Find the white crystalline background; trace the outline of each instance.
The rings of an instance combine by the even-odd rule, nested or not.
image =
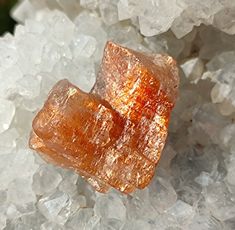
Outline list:
[[[0,38],[0,230],[120,230],[235,230],[235,224],[235,8],[235,2],[231,0],[118,0],[24,0],[14,9],[13,15],[21,24],[17,25],[13,35],[7,34]],[[74,172],[47,164],[36,154],[28,148],[28,138],[32,119],[43,103],[49,90],[59,79],[67,78],[85,91],[89,91],[94,83],[104,46],[108,39],[137,50],[151,52],[165,52],[176,58],[181,69],[180,95],[171,118],[168,140],[152,183],[145,189],[127,196],[114,191],[107,194],[100,194],[96,192]]]

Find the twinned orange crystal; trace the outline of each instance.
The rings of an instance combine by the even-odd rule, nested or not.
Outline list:
[[[131,193],[137,188],[141,189],[147,186],[152,178],[166,140],[170,113],[176,100],[179,82],[178,72],[175,61],[167,55],[153,55],[143,54],[110,42],[105,47],[104,56],[94,89],[89,93],[85,93],[66,80],[59,81],[52,89],[46,102],[33,121],[33,129],[30,139],[30,147],[41,153],[43,157],[49,161],[64,167],[73,169],[86,179],[97,191],[104,192],[113,187],[125,193]]]

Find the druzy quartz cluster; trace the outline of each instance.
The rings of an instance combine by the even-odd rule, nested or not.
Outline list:
[[[235,23],[234,19],[235,1],[227,0],[174,0],[170,1],[160,0],[30,0],[21,0],[11,13],[17,22],[13,35],[8,33],[0,37],[0,230],[81,230],[143,230],[235,230],[235,64]],[[49,154],[41,153],[49,162],[45,161],[34,151],[28,148],[29,135],[32,128],[32,121],[48,97],[48,93],[57,82],[65,78],[74,85],[87,96],[95,84],[105,45],[108,40],[140,52],[151,53],[167,53],[177,61],[180,75],[180,93],[171,114],[168,130],[167,143],[164,148],[150,184],[144,188],[127,195],[121,193],[111,187],[108,193],[96,192],[79,174],[64,167],[58,167],[62,163],[51,164],[53,158],[49,159]],[[125,117],[95,88],[91,94],[97,99],[97,94],[108,105],[124,119]]]
[[[161,54],[146,54],[126,48],[112,42],[107,42],[102,62],[96,83],[90,93],[85,93],[67,80],[61,80],[52,89],[43,107],[33,120],[33,129],[30,139],[30,147],[41,153],[46,160],[67,168],[71,168],[83,177],[99,192],[106,192],[112,187],[124,193],[132,193],[136,188],[143,189],[148,185],[153,176],[166,140],[170,114],[177,97],[179,81],[178,71],[175,61],[169,56]]]

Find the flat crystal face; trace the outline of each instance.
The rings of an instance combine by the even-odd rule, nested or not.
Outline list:
[[[104,56],[95,86],[90,93],[85,93],[67,80],[61,80],[52,89],[43,107],[34,118],[33,129],[30,139],[30,147],[41,153],[44,158],[51,162],[74,170],[84,177],[97,191],[105,192],[111,187],[125,193],[133,192],[137,188],[141,189],[147,186],[152,178],[166,140],[170,113],[174,105],[177,95],[179,80],[176,64],[172,58],[165,55],[153,55],[143,54],[120,46],[109,41],[105,46]]]

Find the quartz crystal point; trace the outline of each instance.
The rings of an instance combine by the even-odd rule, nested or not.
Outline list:
[[[147,186],[154,174],[155,168],[158,162],[165,143],[170,114],[176,100],[179,82],[178,72],[175,61],[171,57],[164,55],[155,55],[143,54],[120,46],[109,41],[105,46],[104,56],[95,86],[90,93],[85,93],[66,80],[59,81],[52,89],[46,102],[33,121],[33,129],[30,139],[30,147],[41,153],[44,158],[49,161],[64,167],[73,169],[94,186],[97,191],[104,192],[113,187],[125,193],[133,192],[137,188],[141,189]]]

